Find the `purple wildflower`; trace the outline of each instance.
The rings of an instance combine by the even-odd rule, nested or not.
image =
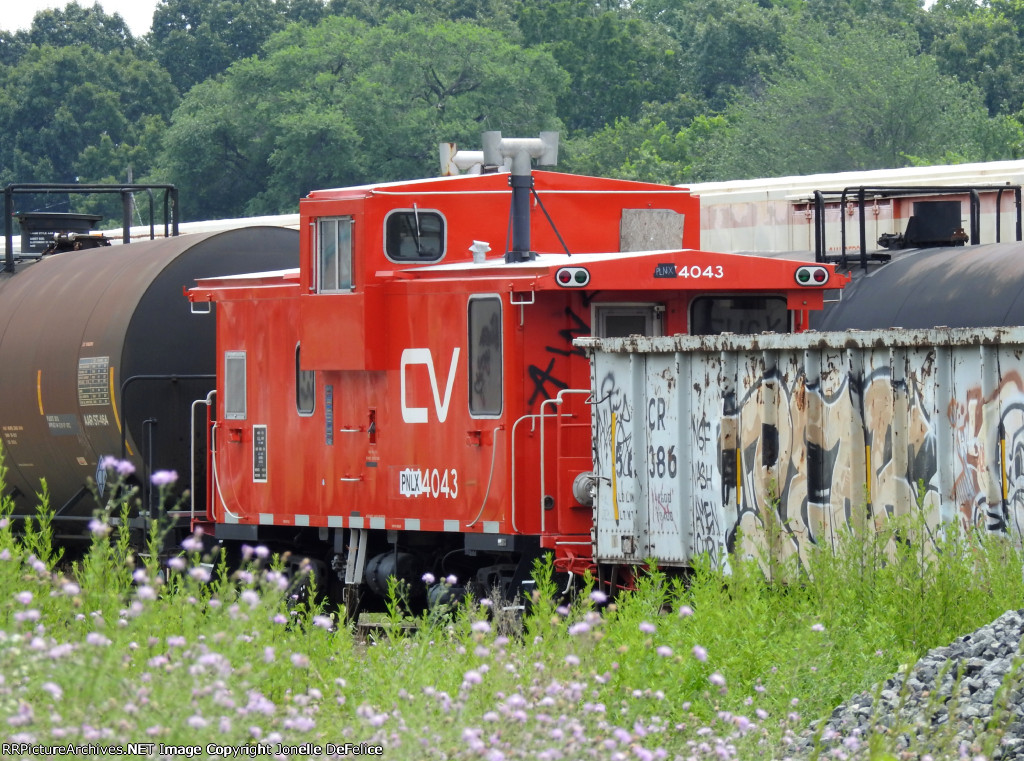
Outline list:
[[[692,652],[693,656],[700,662],[706,662],[708,657],[706,649],[699,645],[694,645]]]
[[[107,536],[110,531],[110,526],[96,518],[90,520],[88,527],[94,536],[101,537]]]
[[[644,621],[639,624],[639,630],[646,634],[652,634],[656,632],[656,627],[654,624]]]
[[[174,484],[178,479],[178,475],[176,471],[172,470],[160,470],[153,473],[151,477],[151,481],[154,486],[163,487]]]
[[[599,590],[593,590],[590,595],[591,600],[597,604],[603,604],[608,601],[608,596],[603,592]]]
[[[115,470],[119,476],[124,477],[131,475],[135,472],[135,467],[129,460],[121,460],[112,456],[106,456],[100,460],[100,466],[107,470]]]
[[[167,562],[167,566],[173,570],[178,571],[183,571],[186,566],[186,561],[180,556],[170,558]]]

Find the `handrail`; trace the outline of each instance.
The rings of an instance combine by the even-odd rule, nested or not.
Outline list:
[[[519,424],[527,420],[536,420],[541,416],[536,414],[528,414],[520,417],[513,425],[511,431],[511,473],[512,477],[511,500],[511,523],[513,531],[519,530],[516,524],[516,490],[515,485],[516,463],[516,453],[515,434]]]
[[[540,515],[541,533],[545,531],[546,526],[544,501],[546,489],[546,481],[545,468],[546,464],[545,435],[545,417],[544,408],[546,404],[560,405],[564,403],[563,394],[591,394],[590,389],[561,389],[554,399],[546,399],[541,403],[540,410],[541,429],[540,434]]]
[[[1003,193],[1008,190],[1014,190],[1016,217],[1016,240],[1022,241],[1022,206],[1020,185],[978,185],[950,186],[860,186],[828,191],[814,190],[813,197],[815,220],[815,261],[821,263],[827,262],[825,235],[825,196],[839,197],[840,211],[840,263],[843,268],[848,267],[847,254],[846,216],[844,210],[852,194],[856,192],[856,202],[859,208],[860,266],[866,270],[868,263],[865,210],[868,193],[876,197],[888,198],[929,195],[968,195],[970,218],[970,240],[972,245],[980,244],[981,224],[980,192],[997,192],[996,225],[996,241],[1000,239],[1000,201]]]
[[[213,400],[216,394],[216,390],[210,390],[205,399],[198,399],[193,402],[191,407],[190,428],[190,492],[189,496],[190,506],[190,531],[195,521],[195,491],[196,458],[195,443],[196,438],[195,421],[195,412],[197,405],[205,404],[207,408],[207,439],[209,443],[211,429],[209,425],[209,409],[213,404]]]
[[[92,184],[68,183],[14,183],[5,186],[4,193],[5,233],[5,257],[4,272],[15,273],[15,258],[13,248],[14,194],[66,193],[68,194],[117,193],[122,196],[122,210],[123,240],[126,244],[130,242],[130,229],[131,225],[129,195],[134,192],[146,191],[150,198],[150,239],[155,238],[152,190],[164,190],[164,237],[179,235],[179,199],[177,186],[170,184]]]

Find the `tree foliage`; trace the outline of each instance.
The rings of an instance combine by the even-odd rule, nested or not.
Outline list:
[[[333,16],[314,28],[293,26],[268,42],[265,59],[250,58],[233,65],[221,80],[202,82],[186,97],[167,132],[162,163],[164,175],[172,182],[195,189],[183,204],[186,216],[272,213],[295,209],[298,199],[313,188],[437,174],[437,144],[445,140],[476,144],[482,131],[496,129],[511,134],[529,134],[558,126],[554,102],[568,79],[549,55],[510,44],[499,34],[466,22],[426,22],[413,14],[397,14],[379,26]]]
[[[918,54],[916,37],[879,36],[872,27],[859,25],[838,36],[804,34],[792,43],[799,52],[786,73],[776,78],[763,97],[737,105],[729,111],[730,128],[716,139],[697,171],[703,177],[754,177],[904,166],[914,161],[982,160],[1000,157],[1001,139],[1008,137],[1001,122],[991,122],[976,90],[940,73],[934,58]]]
[[[562,170],[671,182],[1011,157],[1024,152],[1024,0],[899,0],[315,0],[159,0],[149,35],[134,39],[119,15],[76,2],[38,13],[29,29],[0,34],[0,181],[125,181],[130,167],[134,180],[175,181],[190,218],[290,210],[314,187],[435,174],[436,142],[452,140],[476,147],[484,129],[526,136],[551,127],[563,129]]]
[[[136,167],[136,177],[149,169],[153,154],[132,152],[131,146],[138,148],[147,129],[170,117],[178,98],[167,74],[155,62],[142,60],[129,51],[99,52],[86,46],[31,46],[16,65],[0,67],[0,180],[7,182],[73,182],[79,178],[85,151],[105,140],[122,152],[118,164],[130,153],[140,165]],[[124,178],[125,165],[107,166],[103,174]]]
[[[932,44],[932,51],[939,61],[942,71],[963,81],[973,83],[982,91],[990,115],[1018,112],[1024,105],[1024,44],[1021,38],[1022,30],[1017,20],[994,10],[999,6],[993,5],[991,10],[982,9],[972,14],[958,18],[949,33]]]
[[[149,38],[154,54],[181,92],[224,71],[234,61],[256,55],[270,35],[283,28],[287,20],[285,14],[290,7],[276,5],[274,0],[161,0],[155,9],[152,29]]]
[[[572,85],[561,97],[558,103],[559,114],[569,129],[595,130],[620,118],[637,116],[644,102],[671,100],[679,89],[679,57],[677,49],[670,37],[639,17],[630,17],[616,9],[603,8],[585,0],[522,0],[518,7],[518,22],[525,44],[549,51],[561,67],[570,74]]]
[[[680,88],[692,96],[705,99],[709,110],[719,111],[735,98],[744,94],[755,94],[762,89],[765,81],[785,60],[787,54],[782,40],[793,16],[791,9],[753,0],[639,0],[637,13],[664,28],[679,48]]]
[[[106,53],[117,51],[138,51],[138,42],[132,35],[124,19],[118,13],[106,14],[99,2],[87,7],[73,1],[66,4],[64,9],[43,9],[35,15],[29,29],[12,32],[0,32],[0,64],[15,65],[32,45],[57,47],[74,46],[85,46],[97,52]]]

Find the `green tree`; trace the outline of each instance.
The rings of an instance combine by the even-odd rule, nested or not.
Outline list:
[[[141,60],[130,52],[101,53],[84,46],[48,47],[31,46],[16,65],[0,67],[0,166],[3,170],[2,182],[73,182],[78,179],[83,153],[91,146],[99,146],[104,135],[116,146],[135,146],[153,125],[146,117],[168,118],[176,103],[176,93],[166,73],[155,62]],[[110,166],[101,171],[94,160],[88,165],[99,174],[124,178],[124,167]],[[136,177],[148,170],[147,159],[136,168]]]
[[[45,9],[36,13],[29,29],[12,32],[0,31],[0,64],[15,65],[32,45],[60,47],[75,45],[85,45],[98,52],[107,53],[120,50],[139,52],[139,41],[134,38],[123,18],[118,13],[106,14],[98,2],[91,6],[80,5],[76,2],[69,2],[64,9]]]
[[[669,101],[678,93],[680,82],[680,58],[676,44],[662,29],[613,5],[605,6],[584,0],[520,0],[517,20],[526,45],[538,47],[551,53],[560,66],[570,74],[572,85],[558,100],[559,114],[569,129],[596,130],[618,118],[638,116],[642,105],[648,101]]]
[[[519,33],[512,16],[512,5],[502,0],[329,0],[326,9],[326,14],[350,17],[378,26],[396,13],[414,13],[424,18],[430,17],[436,20],[468,20],[490,28],[502,31],[512,36]]]
[[[277,0],[277,6],[288,22],[296,22],[314,25],[320,22],[328,13],[324,0]]]
[[[875,26],[876,30],[886,33],[899,28],[913,27],[922,22],[925,14],[923,0],[805,0],[804,14],[809,22],[825,25],[830,32],[836,34],[853,25],[866,24]]]
[[[789,57],[784,45],[786,31],[794,21],[794,14],[788,7],[755,0],[640,0],[635,7],[638,14],[661,27],[674,39],[680,50],[680,91],[705,99],[710,110],[721,110],[733,99],[743,94],[755,94],[763,89],[765,81]]]
[[[71,1],[62,9],[45,9],[37,12],[24,39],[30,45],[47,45],[55,47],[78,45],[87,46],[97,52],[106,53],[122,50],[135,50],[137,43],[123,18],[117,13],[107,14],[98,2],[89,7]]]
[[[250,58],[233,65],[222,78],[201,83],[190,92],[174,115],[164,141],[160,175],[182,187],[184,216],[193,219],[291,211],[300,197],[315,188],[437,174],[437,144],[443,140],[478,145],[480,132],[496,128],[510,134],[533,134],[542,129],[558,128],[554,105],[568,78],[547,54],[512,45],[498,33],[467,22],[435,22],[417,15],[397,14],[376,28],[351,18],[330,17],[314,28],[293,25],[267,42],[265,59]]]
[[[681,96],[672,104],[647,104],[637,119],[621,118],[593,133],[578,133],[567,140],[560,155],[560,165],[563,170],[574,173],[671,184],[680,183],[689,177],[702,126],[724,125],[723,118],[702,116],[703,104],[685,96]]]
[[[223,72],[232,62],[257,54],[265,41],[287,23],[286,13],[303,8],[292,3],[275,4],[274,0],[161,0],[155,10],[149,41],[155,57],[169,73],[176,87],[183,93],[196,84]]]
[[[982,91],[990,115],[1017,112],[1024,106],[1024,43],[1022,37],[1024,18],[1024,5],[1019,10],[1011,4],[1003,2],[993,2],[990,7],[976,9],[970,13],[952,17],[952,26],[948,32],[935,40],[930,50],[936,57],[943,72],[975,85]]]
[[[12,33],[5,30],[0,30],[0,65],[9,66],[16,64],[27,49],[28,45],[24,38],[24,32]]]
[[[792,44],[797,53],[788,72],[776,78],[762,98],[749,100],[729,110],[730,127],[713,142],[695,170],[700,179],[725,179],[905,166],[911,162],[938,163],[1005,158],[1014,136],[1005,120],[990,120],[977,90],[940,73],[934,58],[919,53],[915,37],[879,36],[874,28],[862,25],[839,36],[815,34],[808,28]]]

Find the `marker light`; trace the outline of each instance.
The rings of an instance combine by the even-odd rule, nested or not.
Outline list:
[[[590,274],[585,268],[577,267],[563,267],[556,271],[555,278],[556,282],[561,286],[566,287],[582,287],[587,285],[590,280]]]
[[[826,284],[829,278],[829,274],[826,268],[818,266],[801,266],[796,270],[795,275],[796,282],[802,286],[820,286]]]

